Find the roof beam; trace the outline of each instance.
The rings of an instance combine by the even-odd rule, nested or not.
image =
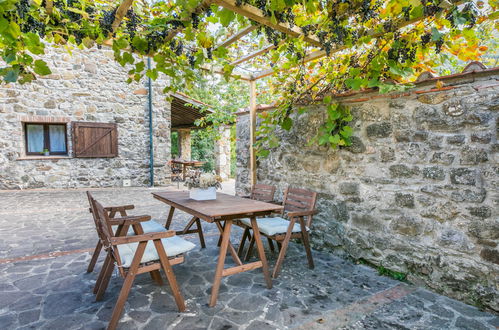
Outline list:
[[[237,41],[246,35],[260,27],[257,25],[251,25],[233,35],[226,40],[220,44],[216,46],[216,48],[225,47],[226,47],[233,43]]]
[[[246,17],[263,25],[265,25],[273,29],[292,36],[297,37],[303,36],[303,40],[313,45],[317,46],[321,46],[320,41],[316,38],[312,36],[307,36],[303,33],[302,29],[297,26],[290,27],[288,23],[272,23],[269,17],[266,17],[263,12],[259,9],[253,6],[244,3],[239,6],[236,5],[236,0],[213,0],[213,3],[223,7],[234,12],[238,14]]]

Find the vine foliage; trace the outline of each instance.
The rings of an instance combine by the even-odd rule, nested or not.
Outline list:
[[[301,29],[302,36],[293,37],[265,26],[258,26],[249,39],[255,45],[270,44],[276,47],[256,64],[270,64],[275,74],[265,82],[265,88],[275,101],[276,109],[263,115],[257,146],[263,156],[279,143],[274,133],[276,125],[289,130],[293,123],[291,115],[300,110],[299,104],[316,102],[345,91],[374,88],[383,93],[404,89],[422,72],[462,65],[487,53],[497,54],[497,37],[499,26],[498,0],[483,1],[441,0],[235,0],[236,6],[254,6],[273,24],[281,24]],[[140,81],[145,76],[155,80],[161,77],[164,81],[164,92],[187,90],[199,80],[207,64],[220,68],[226,79],[237,73],[231,63],[236,59],[237,45],[217,47],[227,37],[228,31],[236,31],[256,22],[204,0],[162,0],[151,4],[147,1],[69,0],[2,0],[0,6],[0,75],[2,83],[27,83],[41,76],[51,74],[51,64],[44,55],[48,44],[68,49],[110,46],[118,63],[127,68],[127,82]],[[350,115],[344,107],[331,105],[326,110],[328,118],[314,141],[334,147],[348,145],[351,132],[347,124]],[[326,55],[315,61],[308,61],[308,56],[321,51]],[[146,67],[144,57],[152,57],[154,67]]]

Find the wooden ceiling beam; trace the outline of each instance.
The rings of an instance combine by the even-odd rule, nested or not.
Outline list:
[[[216,46],[216,48],[225,47],[229,46],[243,37],[248,34],[260,27],[257,25],[250,25],[228,38],[223,42]]]
[[[213,3],[232,11],[238,14],[246,17],[261,24],[269,27],[273,29],[294,37],[298,37],[303,36],[303,40],[313,45],[317,46],[321,46],[320,41],[316,38],[312,36],[308,36],[303,33],[302,29],[297,26],[292,27],[287,23],[275,23],[271,22],[270,18],[265,16],[263,12],[259,9],[253,6],[244,3],[239,6],[236,5],[236,0],[213,0]]]

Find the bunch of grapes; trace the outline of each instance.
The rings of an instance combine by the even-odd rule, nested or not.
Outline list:
[[[127,31],[130,36],[131,40],[134,37],[138,27],[141,21],[140,17],[135,13],[133,9],[129,9],[127,12],[125,17],[127,18],[126,25]]]
[[[406,41],[402,40],[398,45],[394,45],[388,52],[388,59],[393,60],[397,62],[404,63],[407,61],[414,62],[416,53],[416,48],[410,47]]]
[[[265,12],[266,11],[266,7],[267,1],[265,0],[256,0],[255,3],[256,7]]]
[[[181,56],[183,51],[183,42],[180,40],[177,44],[175,48],[175,52],[176,56]]]
[[[361,17],[361,22],[365,22],[369,20],[378,16],[378,12],[377,11],[381,5],[381,1],[376,1],[372,7],[371,5],[371,1],[369,0],[363,0],[362,4],[361,4],[359,13]]]
[[[85,36],[85,35],[82,31],[78,30],[76,30],[72,31],[72,33],[73,37],[74,35],[75,41],[78,45],[81,44],[82,41]]]
[[[330,41],[326,41],[328,42],[323,43],[323,50],[325,50],[327,56],[329,56],[331,53],[332,47],[332,43]]]
[[[116,12],[116,8],[104,12],[100,20],[99,19],[99,24],[101,28],[104,33],[108,34],[112,32],[112,24],[114,21]]]
[[[442,45],[443,47],[444,41],[442,37],[436,41],[435,44],[435,51],[438,53],[442,52],[441,51]]]
[[[420,37],[421,41],[421,42],[423,46],[427,44],[431,41],[431,33],[427,33],[425,34]]]
[[[193,28],[196,29],[198,28],[200,20],[198,15],[196,13],[192,13],[191,16],[191,20]]]
[[[207,58],[211,60],[212,60],[212,47],[210,47],[206,49],[207,53]]]
[[[18,14],[21,19],[24,19],[30,8],[30,5],[29,0],[21,0],[15,4],[16,8]]]
[[[412,7],[410,4],[409,6],[403,7],[402,10],[404,17],[404,18],[407,22],[410,18],[410,12],[412,8]]]
[[[37,20],[30,15],[29,15],[26,21],[22,24],[20,24],[20,28],[23,33],[31,32],[36,33],[41,37],[45,37],[45,29],[46,27],[44,23]]]
[[[439,6],[441,2],[441,0],[429,0],[428,2],[424,2],[423,5],[423,12],[425,16],[433,16],[443,10],[443,8]]]
[[[195,64],[195,56],[193,54],[195,53],[191,52],[188,56],[189,66],[190,64],[191,68],[194,68]]]
[[[149,53],[157,51],[164,43],[166,35],[164,31],[153,31],[148,34],[147,39],[148,44],[147,53]]]

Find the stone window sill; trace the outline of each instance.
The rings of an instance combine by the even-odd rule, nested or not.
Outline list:
[[[59,155],[55,155],[53,156],[22,156],[16,159],[17,161],[26,160],[51,160],[66,159],[70,159],[73,157],[69,156]]]

